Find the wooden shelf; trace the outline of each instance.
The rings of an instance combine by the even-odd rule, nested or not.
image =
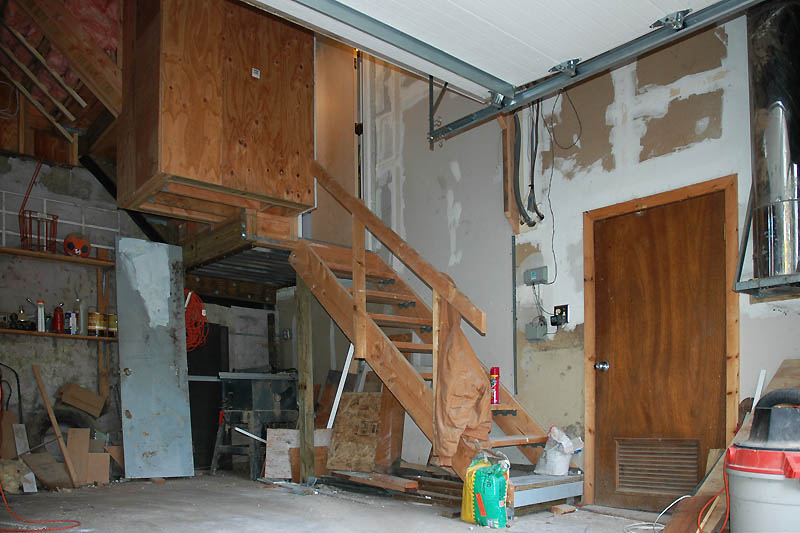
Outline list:
[[[110,268],[115,266],[114,261],[94,258],[87,258],[42,252],[26,250],[14,248],[0,247],[0,254],[20,256],[49,261],[63,262],[92,267]]]
[[[13,334],[34,336],[62,338],[80,340],[86,340],[102,342],[118,342],[118,337],[101,337],[77,335],[63,334],[47,332],[30,331],[22,330],[0,329],[0,334]]]

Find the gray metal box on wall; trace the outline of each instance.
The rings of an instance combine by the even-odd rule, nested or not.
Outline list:
[[[116,265],[122,422],[126,477],[131,478],[194,476],[188,389],[184,308],[182,250],[178,247],[129,238],[118,238]]]

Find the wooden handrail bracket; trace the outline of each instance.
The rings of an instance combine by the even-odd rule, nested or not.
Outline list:
[[[483,336],[486,332],[486,314],[476,306],[445,276],[424,259],[397,234],[387,226],[373,213],[357,199],[348,193],[336,182],[322,165],[315,161],[311,166],[319,184],[332,195],[331,196],[357,219],[361,221],[367,229],[424,282],[448,302]]]

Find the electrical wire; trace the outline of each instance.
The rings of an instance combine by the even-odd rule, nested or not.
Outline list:
[[[14,529],[8,528],[0,528],[0,532],[19,532],[42,531],[60,531],[72,529],[82,526],[80,521],[68,519],[62,520],[27,520],[20,517],[12,511],[8,503],[5,492],[0,482],[0,495],[6,508],[11,516],[20,522],[30,524],[49,524],[53,523],[58,524],[64,524],[71,523],[72,525],[61,527],[50,527],[35,529],[26,528],[22,529],[18,528]],[[2,387],[0,387],[0,403],[2,403]]]
[[[680,501],[691,496],[689,493],[678,498],[661,511],[661,512],[653,522],[639,522],[628,525],[624,529],[624,533],[632,533],[636,531],[660,531],[664,529],[665,525],[658,522],[667,511]]]
[[[701,525],[703,516],[706,510],[717,497],[724,491],[726,495],[726,516],[721,528],[719,530],[720,532],[724,531],[730,516],[730,500],[729,483],[727,473],[727,453],[726,453],[723,465],[723,471],[724,485],[722,489],[709,499],[698,515],[697,523],[698,525],[698,532],[703,533],[703,529]]]
[[[18,372],[12,367],[1,362],[0,361],[0,366],[4,367],[10,370],[14,373],[16,381],[17,388],[18,404],[18,419],[20,424],[24,424],[21,394],[20,381]]]
[[[530,189],[527,204],[527,210],[532,211],[537,215],[540,221],[545,218],[537,206],[535,191],[535,165],[538,152],[539,134],[540,100],[532,106],[531,116],[530,141],[530,150],[529,154],[530,162],[530,174],[529,187]]]
[[[9,119],[15,118],[19,114],[20,105],[19,92],[17,88],[13,86],[8,82],[0,81],[0,85],[7,85],[13,92],[15,96],[16,102],[16,106],[13,113],[9,112],[11,105],[9,101],[9,105],[2,109],[0,109],[0,118]]]
[[[562,93],[566,95],[566,98],[570,104],[578,122],[578,133],[572,143],[566,146],[559,143],[555,136],[553,123],[555,118],[551,118],[551,122],[548,126],[546,119],[542,119],[548,132],[550,137],[556,146],[563,150],[567,150],[575,147],[582,137],[582,122],[576,107],[567,90],[561,90],[554,100],[551,113],[551,117],[554,117],[555,113],[555,109]]]
[[[6,403],[4,409],[6,411],[8,411],[10,400],[12,388],[11,384],[7,380],[4,379],[0,380],[0,395],[2,395],[2,387],[3,383],[8,385],[9,393],[7,397],[6,398]]]
[[[520,216],[524,219],[524,223],[530,227],[534,227],[536,223],[529,215],[525,206],[522,201],[519,184],[519,169],[521,145],[521,131],[519,118],[517,114],[514,114],[515,135],[514,152],[514,190],[515,198]]]
[[[209,328],[206,315],[206,311],[200,298],[194,291],[185,290],[185,311],[186,339],[187,351],[191,351],[206,344]]]

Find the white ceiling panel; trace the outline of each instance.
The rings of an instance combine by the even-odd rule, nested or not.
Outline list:
[[[344,4],[454,56],[516,86],[522,85],[547,75],[551,66],[576,57],[588,59],[647,33],[652,22],[676,10],[690,8],[697,10],[712,4],[713,0],[617,0],[612,2],[597,0],[507,0],[503,2],[487,0],[449,0],[433,2],[429,0],[339,0]]]
[[[690,8],[697,11],[716,3],[712,0],[475,0],[338,0],[341,4],[446,53],[515,87],[521,86],[547,76],[551,67],[572,58],[586,60],[633,40],[651,31],[649,25],[658,19],[676,11]],[[332,3],[326,0],[317,3],[300,0],[244,0],[250,3],[367,51],[423,75],[432,75],[473,96],[484,99],[488,94],[487,86],[465,79],[470,76],[433,65],[434,61],[407,52],[355,24],[348,24],[325,14],[318,6]]]

